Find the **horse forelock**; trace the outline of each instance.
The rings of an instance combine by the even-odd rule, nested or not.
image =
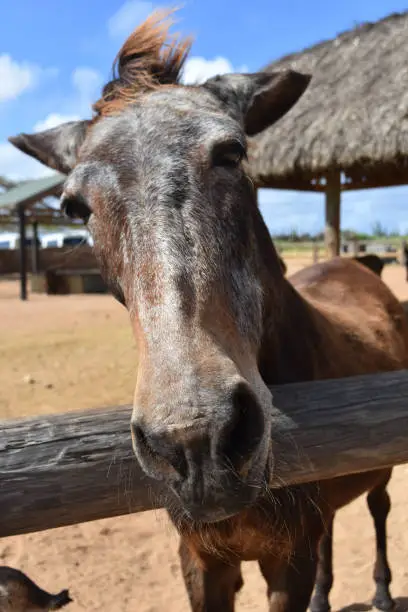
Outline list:
[[[162,9],[154,12],[138,27],[131,34],[127,39],[120,50],[113,64],[113,77],[103,88],[101,98],[92,106],[96,114],[94,121],[101,116],[107,116],[116,114],[135,101],[144,93],[155,90],[160,87],[171,87],[179,84],[183,67],[191,47],[192,41],[190,37],[178,39],[177,34],[170,35],[169,31],[174,22],[170,15],[175,11]]]

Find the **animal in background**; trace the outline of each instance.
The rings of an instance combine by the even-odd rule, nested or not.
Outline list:
[[[368,255],[356,256],[353,259],[366,267],[371,270],[376,274],[381,277],[384,266],[384,262],[381,258],[374,254],[366,254]]]
[[[68,590],[63,590],[56,594],[51,594],[42,589],[21,571],[7,566],[0,566],[0,612],[46,612],[61,609],[73,601],[69,595]]]

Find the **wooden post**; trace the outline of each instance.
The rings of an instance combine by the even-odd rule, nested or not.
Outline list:
[[[403,240],[401,244],[401,258],[400,256],[401,265],[405,268],[405,272],[406,282],[408,282],[408,259],[407,254],[408,256],[407,249],[407,244],[405,240]]]
[[[39,257],[38,234],[38,222],[34,221],[32,225],[33,233],[31,248],[31,257],[32,261],[31,270],[33,274],[37,274],[39,270]]]
[[[26,250],[26,234],[25,211],[24,207],[20,205],[18,209],[20,242],[19,248],[20,256],[20,299],[24,301],[27,300],[27,273]]]
[[[350,248],[350,253],[352,257],[354,257],[358,256],[359,252],[359,242],[357,238],[353,238],[349,240]]]
[[[313,250],[312,254],[313,264],[318,263],[319,259],[319,246],[316,244],[313,245]]]
[[[325,213],[326,217],[325,224],[325,245],[328,258],[330,259],[340,254],[340,216],[341,194],[341,176],[340,171],[331,171],[326,177],[326,186]]]
[[[407,244],[405,240],[403,240],[402,239],[400,248],[401,254],[401,256],[400,261],[402,266],[406,266],[407,265],[406,248]]]
[[[142,472],[131,447],[130,424],[131,406],[75,412],[0,422],[0,537],[41,530],[161,507],[164,493],[167,500],[172,499],[165,485],[149,479]],[[273,488],[300,483],[316,481],[342,475],[383,468],[408,462],[408,370],[396,372],[271,387],[273,402],[271,431],[272,449],[269,486]]]

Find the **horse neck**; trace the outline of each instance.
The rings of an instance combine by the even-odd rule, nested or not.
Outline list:
[[[259,211],[257,211],[255,230],[259,252],[262,274],[262,282],[264,297],[264,309],[263,334],[258,359],[260,372],[266,384],[282,384],[310,380],[314,379],[317,368],[317,349],[324,333],[321,318],[312,305],[300,295],[283,274],[276,250],[267,228]]]

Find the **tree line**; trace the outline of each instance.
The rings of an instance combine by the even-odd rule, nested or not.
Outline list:
[[[402,234],[395,230],[388,230],[379,222],[375,222],[372,227],[371,232],[360,232],[350,229],[341,230],[341,239],[345,241],[356,240],[371,240],[381,238],[399,238],[406,237],[408,231]],[[324,241],[324,233],[323,231],[315,233],[303,232],[299,231],[296,227],[287,232],[277,233],[273,233],[273,237],[278,241],[297,242],[320,242]]]

